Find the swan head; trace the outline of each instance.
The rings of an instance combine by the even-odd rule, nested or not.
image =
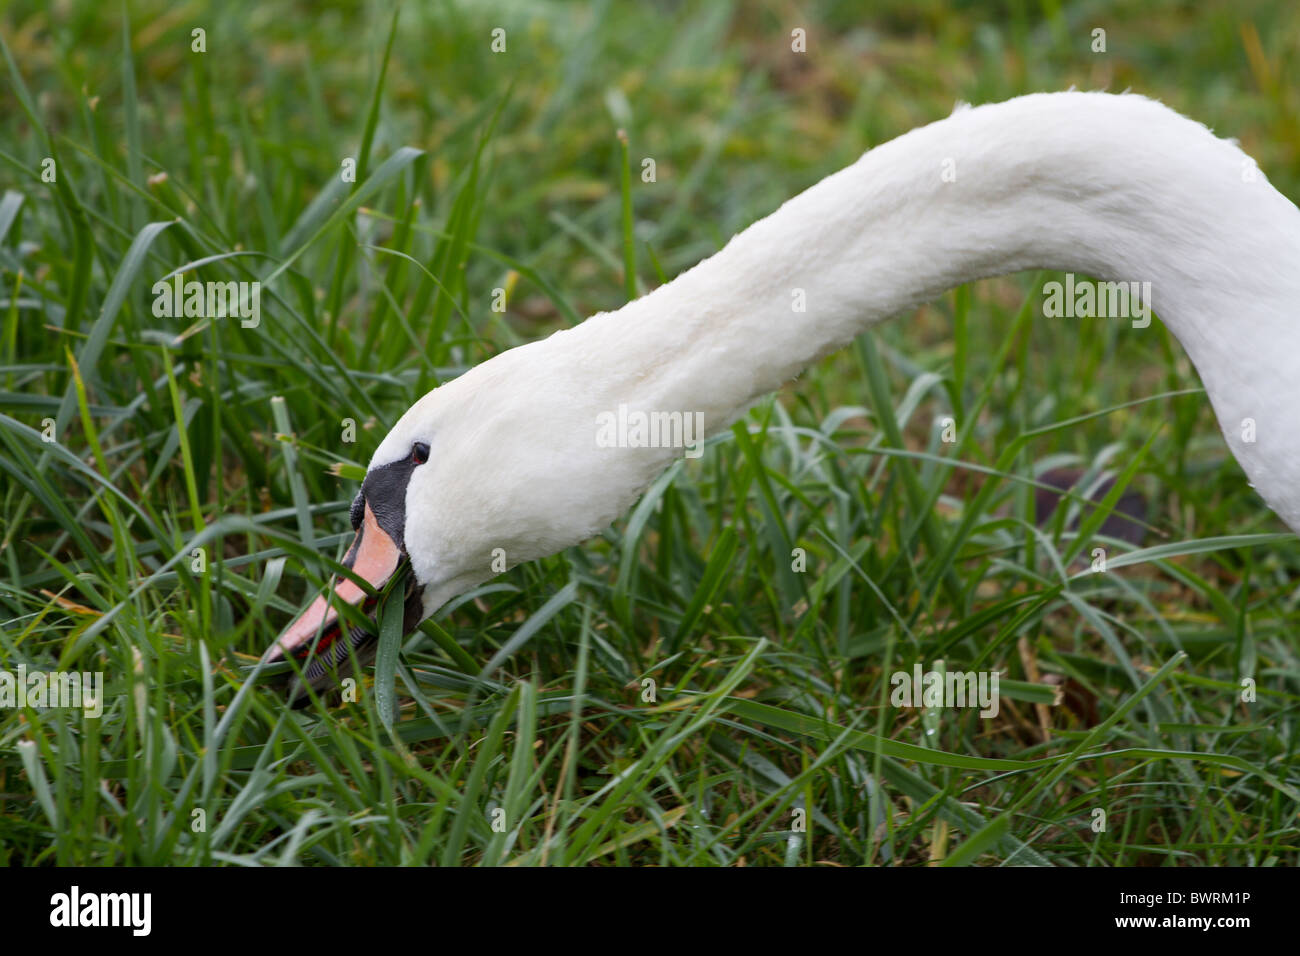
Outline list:
[[[292,657],[300,663],[305,683],[322,692],[350,670],[353,660],[366,661],[374,655],[380,594],[395,588],[404,601],[403,632],[411,632],[423,616],[423,592],[428,578],[414,572],[407,542],[407,514],[429,496],[432,449],[422,422],[413,419],[406,428],[395,428],[376,452],[349,510],[354,537],[341,563],[365,583],[365,587],[348,578],[338,578],[297,617],[263,657],[269,664]],[[310,700],[302,681],[295,679],[289,696],[294,705],[303,706]],[[339,611],[344,603],[360,610],[363,619]]]
[[[368,586],[340,576],[293,621],[263,657],[269,663],[295,658],[307,685],[322,692],[349,672],[353,661],[367,663],[377,647],[379,596],[382,591],[405,600],[404,634],[444,604],[508,568],[559,551],[596,534],[626,510],[668,462],[673,450],[601,448],[596,439],[600,409],[616,407],[621,386],[602,387],[603,363],[563,333],[503,352],[426,394],[402,415],[375,451],[350,511],[355,537],[341,562]],[[310,701],[302,681],[294,680],[289,699],[298,706]]]

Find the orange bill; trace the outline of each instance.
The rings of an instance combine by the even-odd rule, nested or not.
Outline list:
[[[317,654],[323,653],[341,634],[339,613],[331,603],[342,601],[358,607],[366,607],[373,599],[361,586],[349,579],[335,579],[331,602],[329,592],[318,596],[269,649],[265,657],[268,662],[282,660],[287,654],[304,659],[314,648]],[[363,519],[351,548],[342,563],[371,585],[375,591],[382,589],[397,570],[403,558],[402,552],[390,536],[380,527],[370,506],[366,503]]]

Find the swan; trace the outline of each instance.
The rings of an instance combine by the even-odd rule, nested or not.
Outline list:
[[[1197,368],[1228,445],[1261,498],[1294,530],[1300,526],[1300,210],[1269,183],[1242,149],[1173,110],[1141,95],[1074,91],[1034,94],[973,108],[960,105],[952,115],[876,147],[732,238],[721,251],[627,306],[497,355],[428,393],[404,413],[376,449],[350,513],[356,535],[342,563],[366,584],[339,579],[288,626],[262,659],[268,664],[292,656],[304,664],[289,698],[306,704],[305,683],[318,692],[375,652],[377,627],[341,626],[335,603],[345,601],[373,614],[377,592],[405,573],[405,631],[502,568],[543,557],[594,536],[628,509],[653,480],[685,450],[598,440],[613,416],[674,412],[712,432],[725,428],[756,401],[877,322],[904,313],[965,282],[1030,269],[1082,272],[1103,280],[1138,283]]]

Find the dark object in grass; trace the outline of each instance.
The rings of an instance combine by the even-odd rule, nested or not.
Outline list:
[[[1043,683],[1060,688],[1061,700],[1061,708],[1075,717],[1081,727],[1088,728],[1095,727],[1102,719],[1100,714],[1096,695],[1087,687],[1073,677],[1063,674],[1054,674],[1043,675]],[[1058,708],[1057,715],[1062,712]]]
[[[1121,540],[1135,546],[1142,546],[1146,536],[1146,521],[1148,514],[1145,498],[1137,491],[1129,490],[1122,495],[1098,531],[1102,535]],[[1083,496],[1085,488],[1075,488],[1086,472],[1076,468],[1060,468],[1047,471],[1037,479],[1041,483],[1052,488],[1035,488],[1035,522],[1040,528],[1049,523],[1064,494],[1073,490],[1077,496]],[[1099,502],[1113,489],[1116,478],[1106,477],[1087,497],[1088,501]],[[1068,530],[1075,530],[1079,524],[1077,519],[1070,523]]]

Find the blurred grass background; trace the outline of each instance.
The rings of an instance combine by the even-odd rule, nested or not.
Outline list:
[[[1245,484],[1181,349],[1163,330],[1037,318],[1045,274],[980,282],[871,333],[763,406],[596,542],[509,573],[455,604],[404,645],[396,742],[366,692],[354,707],[292,715],[244,671],[324,577],[313,549],[341,555],[355,479],[389,424],[424,390],[497,352],[626,301],[617,129],[628,134],[638,289],[651,288],[718,249],[729,236],[869,148],[968,103],[1072,87],[1144,92],[1240,141],[1279,190],[1300,197],[1300,8],[1288,3],[680,3],[431,3],[383,4],[128,3],[19,3],[0,13],[5,48],[0,147],[0,654],[7,668],[103,670],[110,688],[102,719],[31,708],[0,713],[0,859],[29,863],[838,863],[1266,864],[1295,861],[1298,547]],[[1057,464],[1118,473],[1150,499],[1148,545],[1166,548],[1116,573],[1068,580],[1052,564],[1097,544],[1065,529],[1065,507],[1041,537],[1032,530],[1032,480]],[[885,707],[891,671],[943,659],[950,669],[998,668],[1007,698],[999,718]],[[183,265],[203,279],[267,279],[260,328],[154,318],[150,286]],[[936,420],[980,408],[957,450],[939,443]],[[808,574],[789,572],[791,545],[808,550]],[[1240,677],[1259,681],[1258,702],[1238,701]],[[912,458],[889,454],[892,417]],[[360,423],[355,445],[338,440],[345,418]],[[347,157],[359,160],[356,186],[338,176]],[[496,287],[509,290],[506,314],[490,311]],[[807,30],[807,53],[791,52],[792,29]],[[40,442],[44,419],[56,420],[58,444]],[[57,183],[41,181],[43,159],[56,159]],[[643,158],[655,160],[656,183],[638,178]]]

